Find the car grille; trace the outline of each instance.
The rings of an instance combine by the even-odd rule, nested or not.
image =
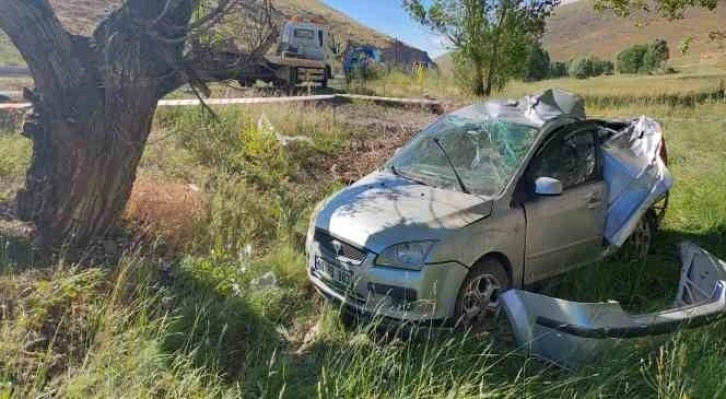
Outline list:
[[[320,246],[328,252],[338,257],[343,257],[357,262],[361,262],[366,258],[367,254],[366,250],[361,249],[337,239],[320,229],[316,229],[314,239]],[[340,252],[336,248],[335,242],[339,243],[340,247]]]

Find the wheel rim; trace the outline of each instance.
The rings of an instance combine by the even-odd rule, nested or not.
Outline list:
[[[499,302],[498,297],[501,290],[501,284],[496,276],[489,274],[483,274],[471,280],[465,288],[462,300],[462,321],[465,326],[471,326],[480,325],[489,316],[495,315],[499,309]]]
[[[652,239],[652,232],[650,227],[646,218],[642,218],[636,227],[630,238],[630,248],[632,255],[638,259],[644,259],[647,257]]]

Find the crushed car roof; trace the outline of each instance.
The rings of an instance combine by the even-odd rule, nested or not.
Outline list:
[[[577,120],[586,120],[584,99],[578,95],[557,89],[550,89],[543,92],[527,96],[519,100],[493,100],[472,105],[453,112],[452,115],[476,119],[504,119],[535,127],[541,127],[551,120],[562,118],[569,118]]]

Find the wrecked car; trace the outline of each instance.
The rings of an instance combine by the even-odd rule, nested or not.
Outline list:
[[[314,211],[306,242],[309,278],[320,294],[356,313],[374,315],[394,321],[477,326],[500,308],[500,293],[558,275],[601,258],[625,244],[642,257],[649,252],[673,180],[666,167],[665,144],[659,123],[646,117],[628,121],[588,120],[581,97],[555,89],[517,101],[491,101],[467,107],[446,115],[420,132],[379,169],[322,202]]]
[[[693,243],[685,242],[680,245],[679,253],[682,264],[680,281],[673,308],[652,314],[636,315],[627,314],[618,302],[590,303],[579,303],[514,289],[502,294],[501,299],[503,309],[509,320],[519,347],[538,357],[562,367],[573,370],[594,362],[619,345],[646,337],[668,334],[687,328],[697,327],[713,322],[726,316],[726,264]]]

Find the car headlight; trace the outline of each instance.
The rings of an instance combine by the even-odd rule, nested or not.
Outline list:
[[[388,248],[378,255],[375,261],[375,265],[386,267],[418,271],[422,269],[425,260],[435,243],[435,241],[422,241],[420,242],[413,242],[397,244]]]

